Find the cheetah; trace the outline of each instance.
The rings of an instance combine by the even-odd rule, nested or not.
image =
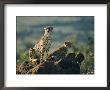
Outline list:
[[[29,51],[29,61],[33,64],[38,63],[39,62],[39,58],[34,48],[30,48]]]
[[[50,54],[49,53],[48,58],[53,57],[56,59],[54,60],[59,60],[65,58],[66,55],[68,51],[68,48],[71,47],[71,42],[68,41],[66,42],[59,48]]]
[[[38,50],[40,53],[40,60],[41,62],[45,60],[43,60],[44,56],[44,53],[46,53],[48,57],[48,53],[52,42],[52,36],[51,36],[53,29],[54,28],[50,26],[46,26],[44,29],[45,33],[44,34],[39,41],[35,44],[34,49]]]

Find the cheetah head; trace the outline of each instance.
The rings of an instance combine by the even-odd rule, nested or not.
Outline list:
[[[64,43],[65,47],[71,47],[72,43],[68,41],[67,41]]]
[[[53,27],[49,26],[45,26],[47,27],[44,27],[44,29],[46,33],[49,33],[53,31]]]

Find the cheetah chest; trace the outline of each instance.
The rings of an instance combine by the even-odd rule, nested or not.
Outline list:
[[[51,37],[47,36],[44,36],[39,42],[37,45],[37,49],[42,52],[42,51],[46,52],[44,51],[48,51],[49,47],[50,49],[51,43],[52,41],[50,40],[52,40]]]

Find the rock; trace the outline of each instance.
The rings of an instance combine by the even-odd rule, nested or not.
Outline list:
[[[37,63],[37,62],[33,64],[32,62],[26,61],[25,61],[18,66],[17,67],[16,72],[17,70],[17,74],[80,74],[80,66],[79,62],[80,64],[84,59],[84,55],[80,53],[76,55],[75,53],[69,53],[66,57],[60,60],[57,60],[53,57],[47,59],[43,62],[41,63]]]
[[[81,63],[84,59],[84,55],[80,52],[75,58],[75,61],[80,64],[81,64]]]

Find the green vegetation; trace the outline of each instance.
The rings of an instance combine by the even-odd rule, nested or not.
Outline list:
[[[75,48],[75,52],[74,50],[75,53],[80,52],[82,52],[84,55],[85,59],[82,63],[80,67],[82,75],[83,74],[93,74],[94,72],[94,41],[92,37],[88,37],[88,40],[86,44],[81,44],[73,41],[73,44]]]

